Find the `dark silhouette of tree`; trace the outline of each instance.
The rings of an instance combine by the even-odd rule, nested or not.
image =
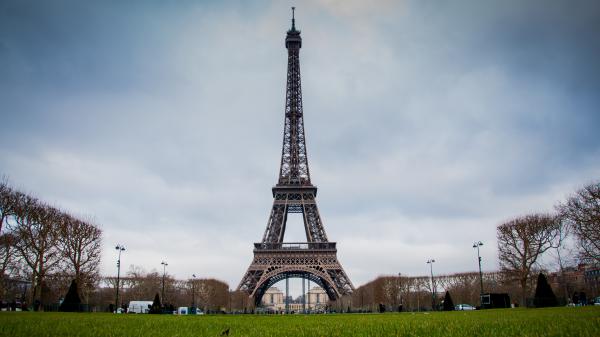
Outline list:
[[[69,280],[75,278],[77,286],[90,290],[95,286],[99,276],[98,269],[101,250],[101,230],[92,224],[74,217],[59,209],[51,206],[32,196],[12,188],[5,177],[0,177],[0,283],[10,277],[17,279],[30,278],[32,284],[29,297],[30,303],[35,304],[34,309],[38,309],[49,301],[53,301],[56,293],[56,279],[62,279],[59,288],[67,285]],[[0,296],[4,297],[5,286],[1,286]],[[46,282],[46,278],[53,278],[52,282]]]
[[[0,177],[0,234],[2,233],[2,229],[5,222],[10,216],[14,216],[15,211],[14,208],[14,193],[13,189],[9,186],[7,177]]]
[[[0,235],[0,284],[2,287],[1,291],[5,288],[3,282],[15,261],[14,262],[15,251],[13,246],[15,239],[13,233],[4,233]],[[0,292],[0,296],[4,297],[2,292]]]
[[[162,308],[160,298],[158,293],[156,293],[153,303],[150,309],[149,313],[154,314],[158,314],[162,313]]]
[[[600,182],[596,182],[585,187],[577,191],[562,204],[556,207],[563,219],[568,222],[578,242],[578,249],[581,257],[586,260],[590,260],[600,263]]]
[[[56,220],[61,211],[40,202],[35,198],[18,192],[16,193],[17,199],[15,210],[15,225],[9,225],[16,238],[14,246],[19,259],[20,259],[30,268],[33,290],[31,298],[33,303],[37,303],[39,305],[34,305],[34,309],[42,308],[44,299],[44,290],[43,285],[46,277],[61,261],[61,255],[57,248],[56,244],[58,237],[58,228],[56,225]]]
[[[529,293],[528,285],[533,267],[543,253],[553,247],[553,243],[558,233],[558,229],[559,220],[554,216],[547,214],[534,214],[519,217],[498,226],[497,231],[499,261],[501,269],[506,273],[518,281],[521,289],[521,304],[526,305],[526,299]]]
[[[557,306],[558,305],[556,297],[544,274],[539,273],[537,283],[534,300],[534,304],[537,308]]]
[[[443,304],[443,310],[446,311],[453,311],[454,309],[454,304],[449,291],[446,291]]]
[[[58,221],[59,238],[57,242],[57,246],[61,253],[65,263],[69,270],[69,275],[75,279],[80,291],[84,289],[89,289],[98,277],[98,267],[100,262],[102,231],[97,227],[89,223],[66,214],[60,214]]]
[[[81,310],[81,300],[78,292],[78,288],[76,280],[72,280],[68,291],[64,299],[59,308],[59,311],[72,312],[76,312]]]

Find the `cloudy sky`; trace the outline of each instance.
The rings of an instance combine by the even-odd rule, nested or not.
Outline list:
[[[287,55],[283,42],[290,23],[290,6],[297,6],[297,26],[302,32],[301,65],[308,152],[313,182],[319,187],[318,203],[329,239],[338,242],[338,256],[356,287],[382,274],[422,275],[428,273],[427,258],[436,258],[435,274],[477,270],[473,241],[482,240],[483,269],[492,271],[498,267],[494,228],[505,220],[529,212],[548,212],[575,189],[600,177],[600,4],[596,1],[287,1],[126,1],[43,1],[1,0],[0,5],[0,174],[8,176],[12,184],[76,215],[93,216],[104,232],[102,273],[116,274],[116,242],[127,246],[122,264],[160,270],[163,259],[169,263],[167,271],[181,279],[196,275],[219,278],[236,287],[252,258],[252,244],[262,238],[272,201],[271,188],[277,178],[282,135]],[[300,219],[291,217],[286,241],[303,241]]]

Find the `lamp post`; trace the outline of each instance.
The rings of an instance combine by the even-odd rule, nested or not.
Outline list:
[[[435,286],[433,276],[433,263],[436,261],[433,259],[429,259],[427,262],[430,266],[431,279],[432,293],[432,310],[435,310],[435,291],[436,293]]]
[[[231,302],[232,298],[231,300],[232,295],[231,288],[228,288],[228,298],[229,312],[231,315],[232,311],[232,304]]]
[[[194,274],[192,274],[192,310],[194,314],[195,312],[195,283],[196,275]]]
[[[117,266],[118,270],[116,286],[116,291],[115,308],[115,312],[117,311],[119,299],[119,293],[120,273],[120,264],[121,252],[126,250],[124,246],[119,244],[114,248],[118,251],[118,255]]]
[[[285,307],[285,314],[289,314],[289,278],[287,274],[286,275],[285,279],[286,283],[286,290]]]
[[[402,275],[400,271],[398,274],[398,285],[397,283],[398,291],[398,310],[401,304],[403,306],[402,290],[402,281],[401,279]]]
[[[484,244],[480,241],[473,243],[473,248],[476,248],[477,250],[478,262],[479,268],[480,288],[480,301],[481,299],[481,295],[483,295],[484,289],[483,291],[482,272],[481,263],[482,259],[480,255],[480,248],[478,248]]]
[[[163,306],[165,305],[164,295],[165,293],[165,280],[166,270],[166,266],[168,266],[168,263],[162,260],[161,265],[163,265],[163,269],[162,286],[162,293],[161,298]]]

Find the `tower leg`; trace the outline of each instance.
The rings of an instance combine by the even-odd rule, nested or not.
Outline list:
[[[302,278],[302,294],[303,314],[306,314],[306,300],[305,283],[305,278]]]
[[[289,278],[290,277],[286,276],[286,290],[285,307],[285,313],[288,314],[289,314]]]
[[[307,293],[308,301],[307,299],[308,307],[309,313],[311,309],[310,306],[310,279],[307,279],[307,284],[308,286]]]

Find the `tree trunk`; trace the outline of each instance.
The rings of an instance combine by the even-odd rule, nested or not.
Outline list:
[[[528,306],[527,305],[527,277],[523,277],[525,278],[521,278],[520,282],[522,295],[521,296],[522,303],[520,304],[524,307]]]

